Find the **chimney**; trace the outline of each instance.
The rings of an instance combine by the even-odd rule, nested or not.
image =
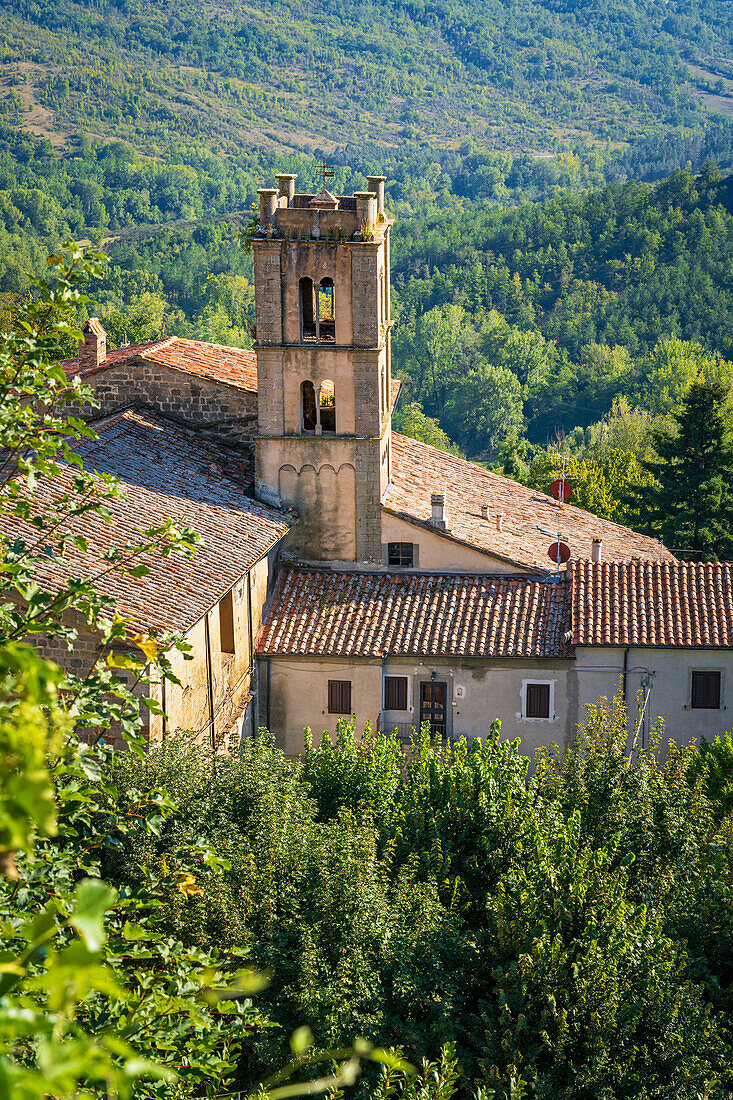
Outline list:
[[[90,318],[83,327],[83,340],[79,342],[78,356],[80,368],[87,369],[97,366],[104,362],[107,357],[107,348],[106,343],[107,335],[98,318]]]
[[[503,531],[503,525],[504,517],[503,513],[497,513],[496,520],[496,528],[499,532]]]
[[[277,191],[274,189],[263,189],[258,190],[260,205],[260,229],[271,235],[273,226],[273,221],[277,207]]]
[[[382,176],[367,176],[369,191],[376,194],[377,202],[377,216],[381,218],[384,213],[385,189],[385,183],[386,177]]]
[[[369,231],[374,229],[376,218],[376,195],[371,192],[355,192],[357,211],[357,224],[360,229],[363,227]]]
[[[594,562],[601,562],[602,558],[602,549],[603,543],[601,538],[595,537],[592,542],[591,559]]]
[[[432,512],[431,521],[433,525],[444,530],[447,530],[446,518],[445,497],[445,493],[433,493],[431,496],[431,506]]]
[[[282,198],[286,199],[286,206],[291,206],[294,198],[294,189],[296,176],[291,174],[277,174],[278,188],[278,198]]]
[[[489,519],[489,514],[488,505],[484,504],[485,505],[481,505],[480,511],[481,517],[484,521]]]

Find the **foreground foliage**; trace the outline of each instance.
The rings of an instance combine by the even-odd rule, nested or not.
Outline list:
[[[265,736],[246,743],[240,760],[219,760],[179,741],[153,751],[143,762],[117,755],[111,763],[121,813],[128,817],[142,782],[166,789],[178,807],[156,836],[130,822],[128,851],[107,854],[104,874],[121,889],[138,889],[141,866],[177,866],[177,852],[195,837],[205,839],[228,863],[227,869],[199,866],[194,895],[172,894],[160,919],[183,943],[247,948],[255,965],[273,969],[272,985],[260,996],[263,1008],[282,1022],[306,1021],[321,1044],[337,1044],[351,1031],[402,1049],[410,1059],[439,1058],[444,1043],[454,1044],[462,1093],[478,1087],[497,1097],[723,1097],[733,1085],[733,1037],[731,1033],[729,830],[720,800],[711,800],[696,750],[672,749],[663,768],[646,752],[629,766],[624,709],[617,701],[592,708],[577,746],[565,755],[548,751],[527,783],[528,761],[493,728],[485,742],[437,748],[423,735],[406,765],[400,744],[380,735],[358,738],[346,722],[298,761],[284,759]],[[239,1066],[245,1080],[257,1075],[263,1052],[256,1040]],[[368,1076],[361,1088],[379,1088]]]
[[[167,654],[180,640],[132,629],[117,612],[104,580],[114,574],[140,579],[147,571],[142,555],[193,552],[194,532],[165,522],[102,551],[74,530],[74,520],[89,513],[111,522],[108,502],[123,491],[113,480],[83,470],[73,443],[95,433],[68,407],[92,396],[55,365],[63,340],[78,337],[67,316],[83,299],[84,280],[101,272],[101,258],[73,248],[49,259],[49,276],[14,314],[13,327],[0,338],[0,947],[0,1099],[17,1100],[76,1097],[219,1097],[234,1085],[241,1053],[252,1031],[270,1028],[249,997],[263,982],[245,966],[247,947],[182,943],[164,917],[171,893],[196,894],[198,865],[228,867],[202,839],[181,846],[171,870],[164,861],[139,868],[137,888],[118,890],[101,879],[102,862],[127,846],[130,822],[156,836],[174,807],[166,790],[145,783],[137,794],[126,790],[127,815],[119,812],[116,789],[109,782],[114,754],[103,737],[121,732],[136,759],[144,750],[142,706],[156,708],[144,686],[162,674],[174,679]],[[287,1061],[275,1074],[271,1058],[258,1092],[275,1100],[352,1083],[363,1059],[378,1060],[403,1082],[411,1067],[362,1041],[335,1051],[314,1051],[307,1027],[294,1033]],[[70,650],[85,632],[98,640],[95,658],[71,673],[43,657],[27,640]],[[323,1061],[329,1065],[324,1077],[310,1080]]]

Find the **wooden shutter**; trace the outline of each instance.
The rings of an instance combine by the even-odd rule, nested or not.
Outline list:
[[[531,718],[550,718],[550,685],[545,683],[536,683],[534,684],[528,684],[526,688],[526,717]]]
[[[691,704],[694,709],[720,709],[720,671],[692,671],[692,683]]]
[[[220,647],[223,654],[235,654],[235,635],[234,620],[233,597],[231,589],[220,601],[219,605]]]
[[[334,714],[346,714],[351,715],[351,681],[344,681],[328,680],[328,712]]]
[[[390,676],[386,676],[384,680],[384,709],[390,711],[407,711],[407,677]]]

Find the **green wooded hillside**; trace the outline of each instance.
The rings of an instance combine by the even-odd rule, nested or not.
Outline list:
[[[0,109],[11,123],[24,122],[61,144],[79,128],[104,137],[123,137],[156,154],[175,140],[205,140],[231,152],[248,143],[276,142],[281,147],[338,149],[350,144],[450,146],[469,138],[483,147],[553,151],[579,138],[611,154],[640,138],[702,128],[709,109],[725,113],[733,108],[730,54],[733,20],[727,4],[656,0],[580,3],[575,0],[487,0],[479,6],[464,0],[392,0],[379,4],[340,0],[318,7],[294,0],[269,3],[135,0],[5,0],[0,15]]]

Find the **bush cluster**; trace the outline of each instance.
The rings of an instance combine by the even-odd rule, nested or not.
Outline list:
[[[569,752],[547,751],[530,777],[518,744],[503,741],[497,724],[484,741],[436,747],[423,732],[406,759],[398,742],[342,724],[299,760],[287,760],[266,735],[245,743],[239,760],[216,758],[179,736],[143,759],[117,755],[111,771],[121,814],[138,800],[141,785],[165,789],[176,807],[156,836],[129,823],[125,849],[106,855],[103,876],[122,890],[139,890],[145,867],[175,866],[176,853],[204,841],[225,861],[195,873],[200,892],[171,894],[163,922],[183,944],[246,950],[254,966],[272,975],[260,1008],[285,1028],[307,1023],[320,1045],[337,1045],[356,1035],[402,1050],[411,1061],[455,1056],[460,1090],[502,1097],[693,1098],[729,1095],[733,1079],[733,1038],[730,1033],[733,930],[725,774],[731,755],[730,741],[699,751],[671,748],[662,766],[647,752],[631,766],[625,754],[626,718],[616,701],[591,707],[577,743]],[[273,1050],[272,1032],[260,1051],[255,1043],[240,1066],[241,1080],[254,1079]],[[378,1087],[367,1073],[358,1087],[363,1091]]]

